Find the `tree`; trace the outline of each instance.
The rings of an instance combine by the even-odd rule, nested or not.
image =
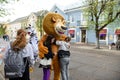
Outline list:
[[[14,1],[20,1],[18,0],[0,0],[0,17],[2,17],[6,15],[8,15],[9,12],[8,11],[5,7],[5,5],[6,5],[11,2]]]
[[[38,16],[38,18],[36,23],[39,33],[40,31],[40,36],[44,35],[43,34],[42,22],[43,16]]]
[[[120,3],[119,5],[120,1],[118,0],[85,0],[85,2],[86,4],[84,5],[88,5],[84,8],[84,12],[86,13],[85,15],[87,16],[88,26],[93,28],[93,26],[95,31],[96,37],[97,42],[96,47],[98,50],[100,47],[99,39],[99,35],[100,31],[108,25],[116,20],[120,15]]]
[[[39,15],[37,19],[36,25],[40,33],[40,36],[42,36],[44,32],[43,29],[42,25],[42,21],[44,17],[48,12],[47,10],[41,10],[39,13]]]
[[[0,24],[0,38],[4,33],[5,35],[6,26],[5,28],[4,24]]]

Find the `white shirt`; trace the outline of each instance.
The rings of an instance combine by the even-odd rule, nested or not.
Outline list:
[[[56,41],[56,45],[59,45],[59,50],[69,51],[70,45],[70,43],[69,42],[61,41]]]

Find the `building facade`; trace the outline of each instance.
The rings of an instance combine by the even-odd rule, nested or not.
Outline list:
[[[19,18],[7,24],[7,30],[6,28],[7,34],[11,37],[9,38],[14,39],[16,35],[16,31],[19,29],[23,28],[24,30],[27,26],[28,28],[29,23],[32,27],[34,27],[37,33],[38,38],[40,38],[41,33],[43,33],[43,31],[41,30],[42,31],[38,30],[41,28],[42,29],[42,20],[44,16],[48,11],[46,10],[40,10],[42,11],[34,12],[33,12],[29,15],[28,16]],[[42,15],[42,19],[41,17]]]
[[[96,44],[96,39],[95,30],[91,29],[90,29],[85,25],[87,25],[87,21],[86,21],[84,16],[83,7],[79,1],[77,3],[70,5],[69,6],[65,8],[64,6],[64,8],[60,6],[56,5],[54,5],[50,11],[51,12],[59,13],[60,14],[64,17],[66,21],[66,25],[68,28],[66,32],[66,36],[67,35],[71,37],[71,42],[78,43],[76,42],[85,43],[91,43]],[[34,12],[30,14],[27,18],[22,20],[23,21],[19,21],[22,19],[17,19],[17,23],[16,20],[9,24],[10,28],[9,26],[9,32],[13,33],[9,35],[11,35],[11,37],[12,37],[16,36],[14,34],[16,31],[16,29],[23,28],[29,24],[30,24],[35,27],[38,33],[38,35],[39,37],[43,35],[44,31],[43,33],[42,24],[42,20],[44,17],[44,15],[49,11],[45,10],[42,10],[38,12]],[[120,25],[119,20],[118,20],[114,21],[114,22],[110,24],[102,30],[100,32],[100,36],[99,34],[100,39],[100,43],[103,44],[108,45],[112,43],[116,43],[116,42],[120,36]]]
[[[87,20],[86,22],[84,15],[83,16],[84,11],[83,13],[83,8],[81,4],[78,1],[78,3],[70,5],[71,6],[64,9],[62,9],[58,6],[57,5],[53,6],[54,7],[50,10],[53,12],[56,12],[61,14],[66,20],[66,25],[68,28],[67,32],[66,33],[69,37],[70,35],[72,39],[71,42],[75,42],[76,44],[76,42],[85,43],[91,43],[96,44],[96,39],[95,30],[91,29],[90,29],[86,26],[87,24]],[[117,39],[120,38],[120,24],[118,20],[114,21],[114,22],[110,24],[102,30],[100,32],[100,36],[99,34],[100,39],[101,40],[99,40],[101,44],[103,44],[108,45],[112,43],[116,43]]]
[[[11,39],[15,39],[16,35],[18,29],[25,28],[27,25],[27,16],[25,17],[19,18],[7,24],[7,25],[6,33],[7,31],[6,35],[7,33]]]

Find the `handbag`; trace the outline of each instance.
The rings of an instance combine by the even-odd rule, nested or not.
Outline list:
[[[40,59],[40,63],[39,68],[50,68],[50,67],[52,63],[52,59],[51,58],[47,59],[45,56],[43,59]]]

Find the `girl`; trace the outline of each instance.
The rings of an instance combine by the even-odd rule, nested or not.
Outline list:
[[[66,41],[58,41],[57,39],[56,44],[57,45],[59,45],[58,57],[59,59],[61,72],[62,80],[69,80],[69,75],[68,68],[70,57],[70,51],[69,50],[70,46],[70,42],[71,38],[70,37],[66,37],[65,40]]]
[[[50,63],[52,63],[53,53],[52,52],[51,45],[53,42],[52,43],[53,39],[52,41],[53,37],[54,36],[48,35],[45,42],[44,43],[44,47],[45,45],[48,49],[48,53],[43,55],[45,56],[41,58],[43,59],[40,60],[45,59],[47,62],[49,60],[49,64],[47,65],[45,65],[41,63],[39,66],[41,68],[42,66],[43,70],[43,80],[50,80],[50,74],[51,64]]]
[[[7,50],[11,48],[10,47],[15,51],[18,51],[22,49],[24,52],[22,55],[23,55],[24,62],[26,66],[25,65],[25,70],[22,77],[13,78],[9,78],[9,80],[30,80],[29,69],[29,65],[30,61],[31,61],[33,65],[34,55],[31,45],[28,43],[27,44],[26,34],[27,34],[25,30],[21,29],[20,28],[17,32],[16,40],[11,43],[10,44],[7,49]]]

